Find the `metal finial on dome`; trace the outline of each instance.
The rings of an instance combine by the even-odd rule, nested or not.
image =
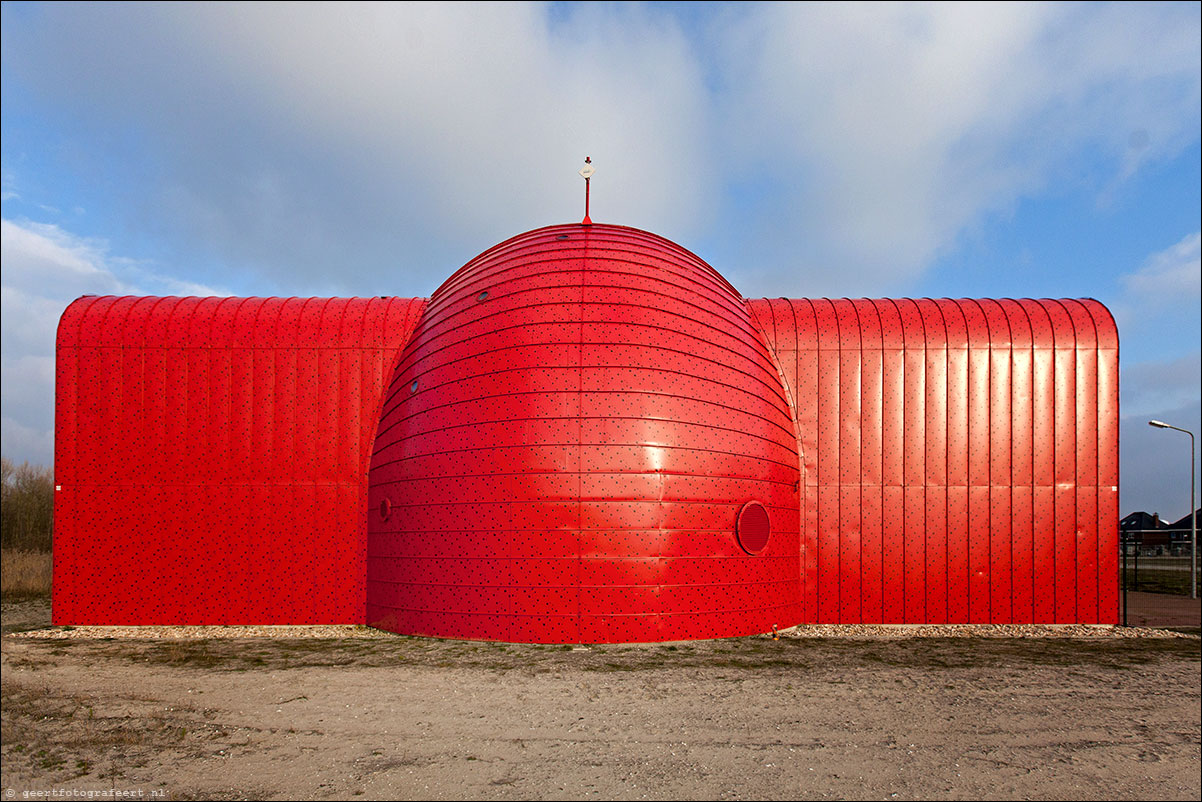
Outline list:
[[[589,195],[590,179],[595,171],[591,161],[591,157],[586,156],[585,165],[578,173],[585,179],[586,184],[585,207],[585,214],[581,225],[591,225],[592,223],[589,214]]]

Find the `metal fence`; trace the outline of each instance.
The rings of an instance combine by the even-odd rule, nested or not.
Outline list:
[[[1191,598],[1191,562],[1193,558],[1190,541],[1171,538],[1167,532],[1135,530],[1120,533],[1122,607],[1122,620],[1125,626],[1202,627],[1202,605],[1196,597]]]

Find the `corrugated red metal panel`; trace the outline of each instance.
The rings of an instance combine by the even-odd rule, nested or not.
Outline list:
[[[653,235],[625,227],[556,226],[531,232],[489,250],[457,272],[435,293],[390,382],[371,466],[367,621],[395,631],[449,637],[546,642],[607,642],[728,636],[788,625],[799,619],[798,462],[796,434],[781,375],[746,307],[725,281],[695,256]],[[771,538],[754,556],[739,546],[735,531],[737,512],[750,500],[759,500],[770,513]],[[773,325],[770,306],[759,317]]]
[[[1054,493],[1055,515],[1054,519],[1056,580],[1055,591],[1055,614],[1057,622],[1077,621],[1077,580],[1076,495],[1075,490],[1076,468],[1076,333],[1067,311],[1059,301],[1042,300],[1051,321],[1054,340],[1053,360],[1054,380],[1053,403]]]
[[[801,531],[801,542],[804,597],[802,605],[804,621],[818,620],[818,462],[818,390],[819,380],[818,363],[817,318],[813,303],[808,300],[791,301],[796,320],[797,368],[797,392],[795,396],[797,412],[797,432],[801,464]]]
[[[798,441],[816,455],[807,488],[818,500],[803,520],[802,543],[816,546],[814,587],[807,585],[801,613],[809,621],[1010,622],[1116,621],[1117,521],[1114,494],[1117,484],[1117,342],[1112,319],[1093,301],[942,300],[795,301],[797,331],[789,333],[785,316],[768,317],[767,301],[751,301],[777,355],[796,354],[798,365],[792,395],[797,413]],[[860,329],[858,338],[846,331],[854,313]]]
[[[1032,482],[1033,472],[1032,462],[1033,448],[1032,331],[1029,318],[1022,306],[1010,299],[998,301],[1006,315],[1011,338],[1010,399],[1010,439],[1007,445],[1010,459],[1011,527],[1011,603],[1013,619],[1020,622],[1031,621],[1034,615],[1033,601],[1034,531]]]
[[[985,623],[989,621],[990,542],[989,437],[990,362],[988,324],[978,301],[961,301],[968,341],[967,358],[967,379],[964,402],[967,412],[967,473],[964,479],[967,493],[969,582],[967,603],[970,623]]]
[[[419,299],[230,299],[83,297],[68,308],[59,325],[56,419],[56,535],[53,616],[57,624],[250,623],[363,622],[366,482],[370,437],[345,427],[377,420],[383,380],[417,320],[424,302]],[[371,374],[347,393],[340,382],[341,361],[348,358]],[[346,320],[371,314],[375,323],[358,326],[360,345],[341,336]]]
[[[933,623],[947,622],[948,594],[947,581],[948,566],[947,555],[947,391],[948,358],[947,353],[948,334],[942,312],[937,303],[929,299],[919,299],[916,303],[922,319],[924,335],[924,409],[925,453],[924,457],[925,509],[925,570],[926,600],[924,620]]]
[[[861,619],[869,624],[883,622],[881,573],[882,567],[883,511],[882,506],[882,432],[879,424],[882,412],[882,340],[880,316],[875,304],[865,299],[852,301],[861,327],[862,363],[859,370],[861,389],[859,402],[860,416],[860,507],[858,511],[861,530],[860,584],[862,596]]]
[[[969,452],[968,383],[969,342],[963,304],[946,299],[936,301],[942,315],[947,339],[946,408],[946,453],[944,482],[946,489],[946,557],[947,615],[949,623],[965,623],[969,622],[970,532],[968,514],[968,456]]]
[[[1098,461],[1096,433],[1098,429],[1098,388],[1097,383],[1098,341],[1092,316],[1084,306],[1075,300],[1061,301],[1073,324],[1075,335],[1074,364],[1075,388],[1075,500],[1076,578],[1077,582],[1076,619],[1085,623],[1096,623],[1098,619],[1098,563],[1096,545],[1098,538],[1097,500],[1098,494]]]
[[[1119,448],[1118,431],[1119,409],[1119,340],[1116,325],[1108,310],[1096,301],[1088,299],[1081,301],[1093,319],[1098,347],[1097,375],[1098,421],[1098,503],[1097,514],[1098,614],[1100,623],[1116,623],[1119,615],[1118,570],[1118,522]]]
[[[818,375],[817,394],[816,481],[818,528],[816,534],[817,556],[817,584],[818,622],[838,624],[840,612],[839,570],[841,522],[839,514],[839,457],[840,421],[839,346],[837,320],[832,302],[828,299],[813,300],[817,330],[817,359]]]
[[[904,515],[905,461],[905,421],[904,372],[905,336],[897,301],[887,300],[875,301],[881,325],[882,359],[881,439],[882,443],[882,508],[884,519],[882,530],[882,609],[884,623],[902,623],[905,619],[904,583],[905,579],[905,538],[906,524]]]
[[[1024,299],[1017,301],[1027,313],[1032,332],[1032,385],[1031,390],[1032,428],[1033,586],[1032,591],[1035,623],[1050,623],[1056,621],[1055,606],[1056,555],[1054,532],[1055,513],[1054,382],[1054,337],[1051,320],[1044,305],[1036,300]]]
[[[985,317],[989,338],[989,437],[988,448],[990,591],[989,620],[994,623],[1012,623],[1012,525],[1011,502],[1012,485],[1011,474],[1011,385],[1012,343],[1008,320],[999,303],[991,298],[978,301]]]
[[[926,447],[925,422],[925,334],[921,313],[912,299],[900,299],[896,302],[902,326],[904,349],[902,362],[903,442],[903,569],[903,621],[924,620],[926,600],[925,555],[927,529],[926,525],[925,468]]]
[[[845,300],[835,305],[839,347],[839,426],[838,430],[839,452],[839,586],[839,621],[862,621],[862,599],[861,576],[862,559],[861,496],[861,430],[861,372],[862,358],[861,325],[854,304]]]

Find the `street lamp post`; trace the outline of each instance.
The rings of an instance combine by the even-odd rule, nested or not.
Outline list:
[[[1190,584],[1191,598],[1197,598],[1197,516],[1195,510],[1195,442],[1194,435],[1191,431],[1156,420],[1150,420],[1149,425],[1158,428],[1171,429],[1185,433],[1190,436],[1191,447],[1190,507],[1191,531]]]

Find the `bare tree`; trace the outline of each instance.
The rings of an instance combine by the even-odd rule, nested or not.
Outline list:
[[[52,546],[54,493],[53,474],[51,469],[26,462],[16,465],[7,458],[0,458],[2,465],[2,498],[0,502],[0,544],[5,549],[33,551],[50,551]]]

